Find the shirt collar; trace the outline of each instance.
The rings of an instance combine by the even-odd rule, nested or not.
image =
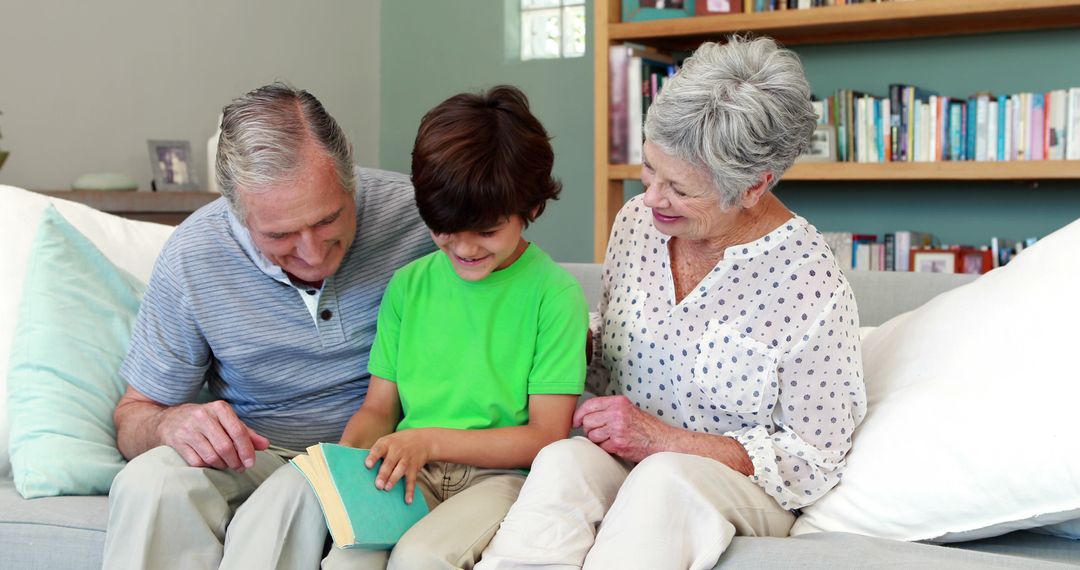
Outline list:
[[[268,259],[255,245],[249,231],[237,218],[234,214],[230,206],[226,211],[231,232],[244,253],[249,257],[262,272],[277,281],[293,286],[282,268]]]

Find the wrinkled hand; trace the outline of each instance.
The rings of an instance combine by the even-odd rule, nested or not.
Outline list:
[[[405,497],[406,503],[412,504],[416,480],[416,475],[427,463],[431,455],[430,438],[424,436],[422,429],[412,429],[389,434],[378,439],[371,447],[365,463],[370,470],[381,458],[383,462],[376,477],[376,487],[385,491],[390,491],[403,476],[406,480]]]
[[[165,409],[162,413],[163,417],[157,428],[161,441],[176,450],[188,464],[194,467],[210,467],[223,470],[230,469],[241,473],[255,464],[255,451],[266,449],[269,444],[268,440],[251,429],[238,418],[231,405],[222,400],[203,404],[186,404]]]
[[[573,427],[582,427],[588,438],[609,453],[632,462],[639,462],[653,453],[665,450],[666,446],[665,442],[673,429],[656,418],[638,408],[624,396],[607,396],[589,399],[578,408],[573,417]]]

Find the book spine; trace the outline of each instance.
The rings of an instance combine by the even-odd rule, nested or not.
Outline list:
[[[998,126],[998,104],[996,100],[989,100],[987,106],[987,139],[986,160],[991,161],[997,161]]]
[[[906,147],[906,158],[909,163],[915,161],[915,153],[914,144],[915,138],[914,134],[915,128],[915,107],[914,88],[906,85],[903,89],[903,94],[905,107],[906,125],[905,131]]]
[[[629,124],[627,100],[628,91],[627,82],[628,50],[625,45],[611,45],[609,52],[609,161],[613,164],[624,164],[628,162],[628,138],[627,129]]]
[[[975,97],[970,97],[967,103],[967,134],[965,160],[974,160],[976,155],[977,119],[977,101]]]
[[[1014,107],[1013,102],[1011,97],[1005,97],[1003,106],[1005,110],[1003,114],[1004,118],[1003,138],[1003,156],[1002,160],[1014,160],[1013,151],[1013,127]]]
[[[902,129],[901,116],[902,106],[900,101],[902,86],[898,84],[893,84],[889,86],[890,127],[891,137],[891,160],[896,161],[901,161],[905,160],[901,152],[900,145],[900,137],[902,133]]]
[[[1030,140],[1031,160],[1042,160],[1044,157],[1044,126],[1045,116],[1044,95],[1041,93],[1032,93],[1032,100]]]
[[[988,97],[979,95],[976,99],[976,116],[975,153],[974,160],[979,161],[983,161],[987,160],[988,113]]]
[[[885,264],[884,269],[887,271],[896,271],[895,238],[895,234],[891,233],[886,233],[884,237]]]
[[[627,87],[628,141],[627,147],[628,163],[633,164],[641,164],[642,160],[643,129],[643,94],[642,61],[641,57],[633,56],[628,59]]]
[[[1067,96],[1066,123],[1066,158],[1070,160],[1080,160],[1080,87],[1069,88]]]

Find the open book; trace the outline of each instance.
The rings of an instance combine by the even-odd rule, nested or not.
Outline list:
[[[369,470],[364,464],[368,450],[332,444],[322,443],[307,448],[307,455],[301,454],[292,459],[291,463],[302,472],[317,495],[335,545],[339,548],[361,548],[373,550],[390,550],[411,526],[428,513],[428,507],[419,488],[415,490],[412,505],[404,501],[405,480],[401,480],[389,492],[375,488],[375,480],[381,461]]]

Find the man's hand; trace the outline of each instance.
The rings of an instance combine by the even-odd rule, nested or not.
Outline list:
[[[654,453],[667,450],[669,446],[667,442],[672,435],[672,428],[649,414],[640,410],[624,396],[608,396],[589,399],[578,408],[573,417],[573,427],[582,427],[588,438],[607,452],[629,461],[637,463]]]
[[[238,418],[231,405],[224,401],[215,401],[204,404],[188,404],[162,409],[161,419],[157,426],[158,437],[165,444],[176,450],[188,464],[194,467],[210,467],[218,469],[229,469],[241,472],[255,464],[255,451],[264,450],[268,447],[269,441],[251,429]]]
[[[389,492],[402,477],[406,479],[405,502],[411,504],[413,500],[417,473],[425,466],[432,454],[430,446],[430,438],[426,437],[423,429],[412,429],[394,433],[381,437],[372,445],[365,463],[368,469],[373,468],[380,458],[383,462],[376,477],[376,487]]]

